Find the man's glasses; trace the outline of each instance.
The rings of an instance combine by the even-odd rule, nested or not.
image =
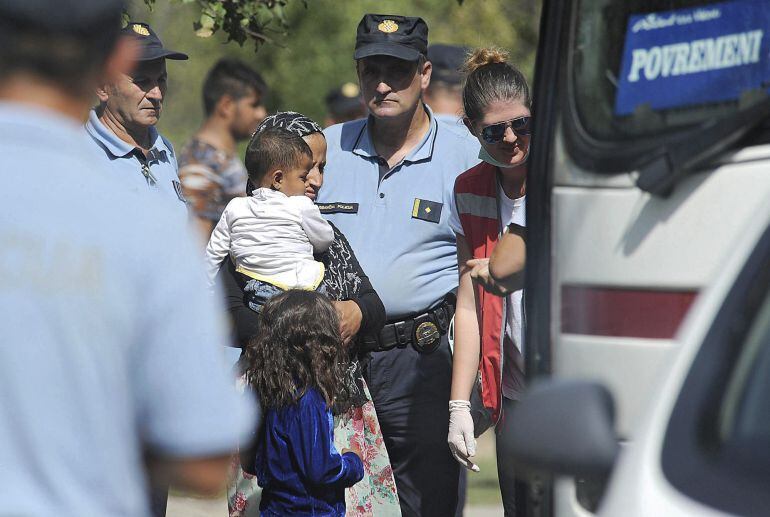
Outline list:
[[[501,142],[508,127],[510,127],[518,137],[527,136],[531,135],[530,128],[530,116],[524,116],[484,127],[481,132],[481,135],[484,141],[488,144],[495,144]]]

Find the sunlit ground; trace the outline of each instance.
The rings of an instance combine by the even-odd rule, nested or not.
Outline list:
[[[468,487],[467,506],[499,506],[502,504],[499,490],[495,449],[494,430],[489,430],[478,439],[477,463],[480,468],[480,472],[476,473],[470,472],[468,476]],[[466,511],[466,515],[473,516]]]
[[[498,482],[494,444],[494,433],[489,431],[479,439],[478,445],[477,462],[481,470],[477,473],[469,473],[467,502],[464,514],[467,517],[503,517]],[[203,499],[189,496],[172,489],[167,512],[167,517],[227,517],[226,501],[224,496],[216,499]]]

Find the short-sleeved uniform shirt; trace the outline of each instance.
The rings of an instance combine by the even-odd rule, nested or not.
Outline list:
[[[236,394],[222,349],[226,341],[214,298],[207,294],[199,251],[184,225],[172,232],[156,221],[168,217],[166,203],[141,200],[114,187],[116,177],[109,175],[97,150],[78,122],[46,111],[0,103],[0,147],[4,188],[0,194],[0,315],[0,398],[0,505],[5,515],[110,516],[149,516],[143,461],[144,447],[171,457],[198,457],[226,453],[253,428],[254,407]]]
[[[445,294],[457,288],[458,278],[455,235],[448,223],[450,212],[455,208],[453,188],[456,176],[478,163],[479,143],[471,135],[455,131],[436,119],[426,106],[430,119],[430,129],[423,139],[401,162],[388,171],[386,161],[378,156],[371,139],[369,128],[370,118],[335,125],[325,130],[328,146],[325,180],[318,199],[319,208],[346,236],[385,306],[388,318],[392,321],[417,314],[438,304]]]
[[[436,119],[441,122],[445,123],[449,128],[461,133],[469,133],[469,131],[463,122],[463,118],[461,116],[443,113],[439,114],[435,114]]]
[[[216,223],[219,219],[229,201],[236,197],[245,195],[247,172],[243,163],[236,154],[229,154],[207,143],[197,139],[193,139],[179,152],[179,176],[183,189],[183,193],[193,212],[198,217]]]
[[[176,219],[182,221],[187,218],[187,206],[179,179],[177,162],[172,144],[160,135],[154,126],[149,128],[152,147],[147,157],[138,149],[119,139],[115,133],[103,124],[92,109],[84,128],[101,151],[102,169],[111,172],[114,188],[135,194],[142,199],[156,198],[171,207]]]

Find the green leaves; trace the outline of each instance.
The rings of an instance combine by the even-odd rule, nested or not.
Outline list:
[[[193,23],[193,29],[198,37],[207,38],[220,31],[225,32],[228,41],[234,41],[242,46],[248,41],[253,41],[256,51],[262,43],[273,42],[273,36],[277,34],[286,35],[288,28],[288,24],[285,7],[291,2],[307,8],[307,0],[169,0],[183,4],[198,3],[201,12],[199,20]],[[152,10],[157,0],[144,0],[145,5]]]
[[[216,18],[205,12],[201,14],[200,21],[194,23],[195,34],[199,37],[210,37],[214,33],[216,25]]]

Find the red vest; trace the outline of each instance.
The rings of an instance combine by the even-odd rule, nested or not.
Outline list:
[[[456,205],[463,231],[473,258],[489,258],[501,235],[502,227],[499,217],[499,210],[497,168],[485,162],[481,163],[458,176],[455,185]],[[476,294],[478,302],[477,311],[481,339],[479,371],[481,380],[483,405],[492,413],[492,422],[498,421],[502,395],[502,368],[504,329],[505,299],[486,292],[482,287],[477,285]]]

